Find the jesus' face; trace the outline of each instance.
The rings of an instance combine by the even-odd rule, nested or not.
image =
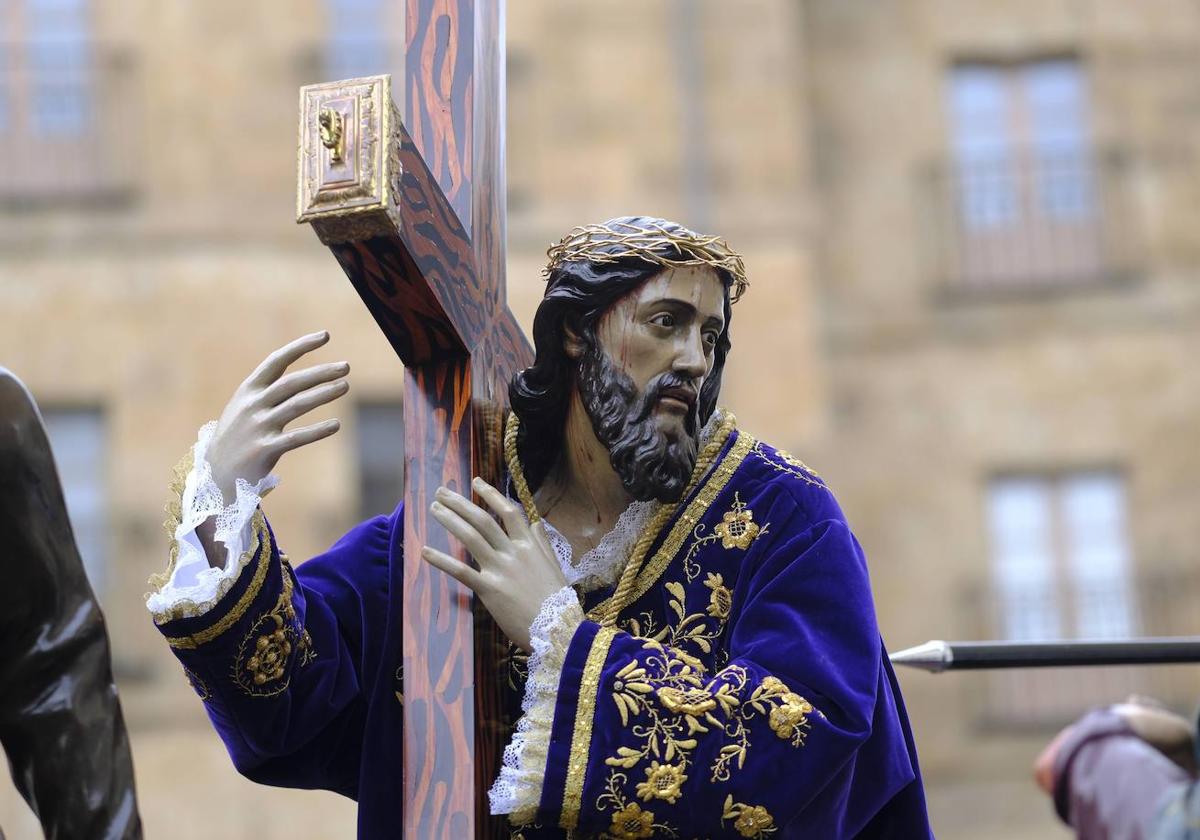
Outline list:
[[[724,327],[725,289],[716,271],[706,266],[686,266],[665,269],[612,306],[601,318],[596,330],[597,347],[585,348],[580,358],[579,392],[598,438],[608,448],[612,464],[630,494],[639,499],[677,500],[685,488],[695,464],[698,433],[698,397],[705,378],[712,372],[715,347]]]

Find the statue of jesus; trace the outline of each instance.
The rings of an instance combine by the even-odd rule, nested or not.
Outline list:
[[[502,487],[439,488],[430,515],[471,552],[472,566],[429,547],[402,546],[404,507],[356,526],[324,554],[292,567],[264,516],[260,500],[277,482],[270,472],[283,453],[334,434],[337,420],[285,430],[286,425],[347,392],[347,364],[326,364],[288,372],[293,363],[328,340],[326,332],[301,338],[272,354],[241,384],[218,421],[205,425],[180,469],[170,565],[154,582],[148,605],[241,772],[260,783],[335,790],[358,800],[360,838],[394,837],[399,818],[403,698],[399,628],[402,550],[418,550],[428,563],[471,588],[512,643],[513,702],[521,712],[490,795],[492,813],[509,815],[515,838],[931,838],[915,749],[898,687],[877,628],[864,556],[827,484],[800,460],[749,435],[718,402],[734,304],[748,288],[742,259],[722,240],[655,217],[624,217],[576,229],[549,250],[546,292],[534,319],[535,362],[512,378],[505,441],[507,475]]]

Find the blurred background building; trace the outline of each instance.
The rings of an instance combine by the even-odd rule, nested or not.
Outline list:
[[[724,399],[750,431],[803,457],[830,480],[870,558],[882,630],[893,649],[933,638],[1084,636],[1195,633],[1200,627],[1200,364],[1200,4],[1192,0],[892,0],[606,0],[508,4],[509,295],[527,328],[540,294],[544,248],[573,225],[636,211],[724,234],[745,255],[753,287],[737,308]],[[352,393],[329,411],[344,420],[339,436],[284,459],[267,511],[292,557],[313,555],[363,516],[391,509],[400,493],[399,364],[326,250],[294,218],[297,87],[308,82],[403,70],[401,0],[281,0],[154,3],[149,0],[6,0],[0,8],[0,361],[29,383],[46,415],[80,546],[107,614],[149,837],[316,838],[351,836],[354,805],[331,794],[269,790],[238,778],[141,603],[147,577],[166,562],[162,509],[171,467],[240,381],[269,350],[304,332],[328,327],[334,339],[319,357],[351,361]],[[1139,689],[1188,712],[1200,691],[1194,667],[1057,673],[901,675],[941,838],[1065,837],[1029,779],[1029,763],[1054,728],[1088,706]],[[19,797],[0,787],[0,824],[13,840],[41,836]]]

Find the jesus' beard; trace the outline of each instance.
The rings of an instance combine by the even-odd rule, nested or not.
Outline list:
[[[597,439],[608,449],[611,464],[626,490],[637,500],[656,499],[667,504],[679,500],[688,484],[695,466],[698,446],[698,403],[693,402],[686,416],[682,435],[664,433],[657,425],[655,410],[664,389],[693,387],[693,382],[672,372],[665,373],[650,381],[640,394],[632,379],[616,366],[602,348],[593,347],[584,352],[579,364],[579,392]]]

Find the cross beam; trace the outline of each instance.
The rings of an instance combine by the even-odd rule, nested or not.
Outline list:
[[[443,484],[469,494],[471,476],[478,474],[495,483],[502,476],[501,426],[510,375],[533,361],[531,348],[505,301],[503,0],[407,0],[406,115],[401,122],[387,75],[311,86],[301,90],[298,221],[309,222],[336,258],[404,364],[405,478],[403,632],[404,702],[404,838],[507,836],[503,821],[488,816],[486,790],[497,774],[508,726],[501,713],[498,668],[503,641],[483,609],[473,608],[469,591],[448,577],[431,571],[416,550],[427,543],[466,557],[427,516],[434,489]]]

